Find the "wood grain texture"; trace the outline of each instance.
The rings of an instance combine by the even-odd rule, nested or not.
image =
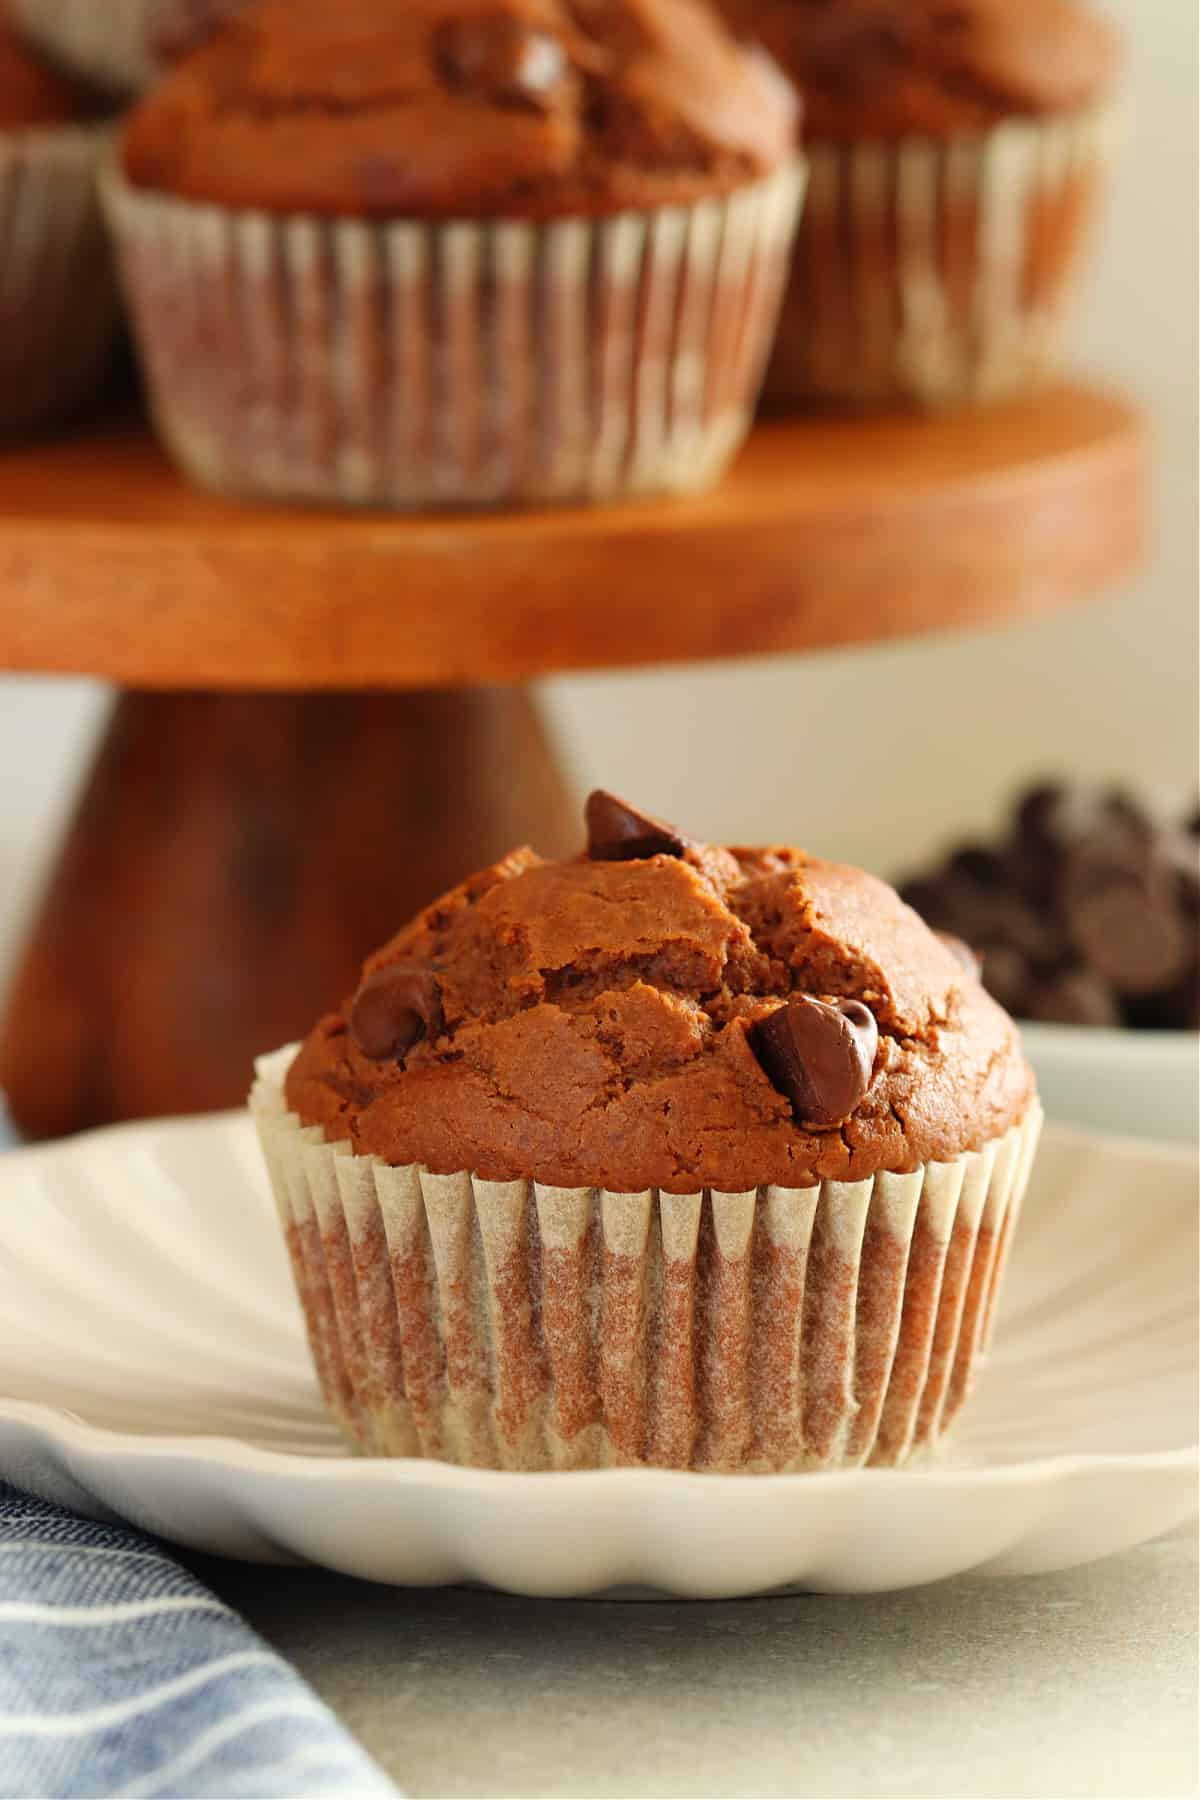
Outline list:
[[[353,988],[362,958],[436,895],[519,842],[559,855],[582,844],[582,820],[568,800],[532,702],[517,690],[484,689],[456,694],[265,696],[132,693],[121,699],[67,838],[0,1025],[0,1082],[18,1126],[30,1136],[53,1136],[120,1119],[239,1105],[246,1095],[255,1054],[300,1035]]]
[[[1135,409],[1122,399],[1081,385],[1058,385],[1026,400],[944,418],[809,419],[761,424],[726,482],[705,497],[528,514],[441,515],[407,519],[256,507],[187,488],[141,425],[110,427],[52,445],[0,454],[0,667],[97,673],[132,686],[283,689],[435,686],[518,681],[555,671],[725,657],[848,644],[1028,615],[1094,594],[1132,569],[1143,547],[1147,521],[1147,434]]]

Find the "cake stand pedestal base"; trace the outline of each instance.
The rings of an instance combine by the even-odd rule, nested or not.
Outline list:
[[[0,1082],[18,1129],[32,1138],[59,1135],[118,1120],[239,1105],[248,1089],[254,1055],[300,1034],[351,990],[362,958],[436,895],[522,841],[552,856],[571,850],[583,831],[530,696],[519,688],[478,688],[460,691],[289,695],[127,692],[120,698],[67,837],[13,986],[0,1035]]]

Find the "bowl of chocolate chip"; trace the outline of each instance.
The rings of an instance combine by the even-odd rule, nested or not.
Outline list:
[[[1017,799],[1003,834],[993,841],[963,843],[937,865],[903,882],[901,894],[934,929],[958,938],[979,958],[984,985],[1022,1024],[1022,1037],[1051,1119],[1119,1134],[1195,1142],[1200,1114],[1200,806],[1182,819],[1122,789],[1046,781],[1029,788]]]

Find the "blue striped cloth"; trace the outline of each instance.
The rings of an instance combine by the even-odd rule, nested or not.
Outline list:
[[[337,1797],[395,1796],[397,1791],[297,1676],[242,1620],[152,1541],[131,1530],[88,1522],[0,1483],[0,1793],[8,1800],[107,1800],[111,1796],[153,1796],[163,1800]]]

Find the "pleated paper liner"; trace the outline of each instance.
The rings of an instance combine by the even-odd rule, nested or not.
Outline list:
[[[12,21],[56,60],[97,85],[120,92],[135,93],[146,87],[162,70],[166,59],[202,35],[209,25],[244,6],[247,0],[6,0]]]
[[[110,167],[105,192],[157,422],[184,472],[205,485],[245,493],[397,508],[599,499],[644,492],[701,488],[717,478],[747,433],[772,340],[804,179],[793,165],[766,181],[694,205],[593,220],[375,223],[225,210],[134,190]]]
[[[765,392],[772,403],[918,404],[931,409],[1003,396],[1029,388],[1053,368],[1119,133],[1119,114],[1109,108],[1048,122],[1011,121],[976,139],[923,139],[842,145],[819,141],[806,146],[811,178]]]
[[[0,134],[0,438],[33,431],[68,413],[101,381],[119,317],[116,282],[96,190],[97,168],[110,137],[103,127],[58,127]]]
[[[937,1443],[963,1404],[988,1345],[1001,1279],[1042,1122],[1036,1101],[1024,1122],[979,1151],[908,1173],[796,1190],[771,1187],[739,1193],[620,1193],[432,1174],[418,1165],[396,1167],[330,1142],[287,1110],[282,1089],[293,1046],[261,1060],[251,1099],[324,1397],[350,1444],[369,1455],[427,1456],[479,1466],[535,1470],[646,1464],[710,1470],[792,1471],[900,1463]]]

